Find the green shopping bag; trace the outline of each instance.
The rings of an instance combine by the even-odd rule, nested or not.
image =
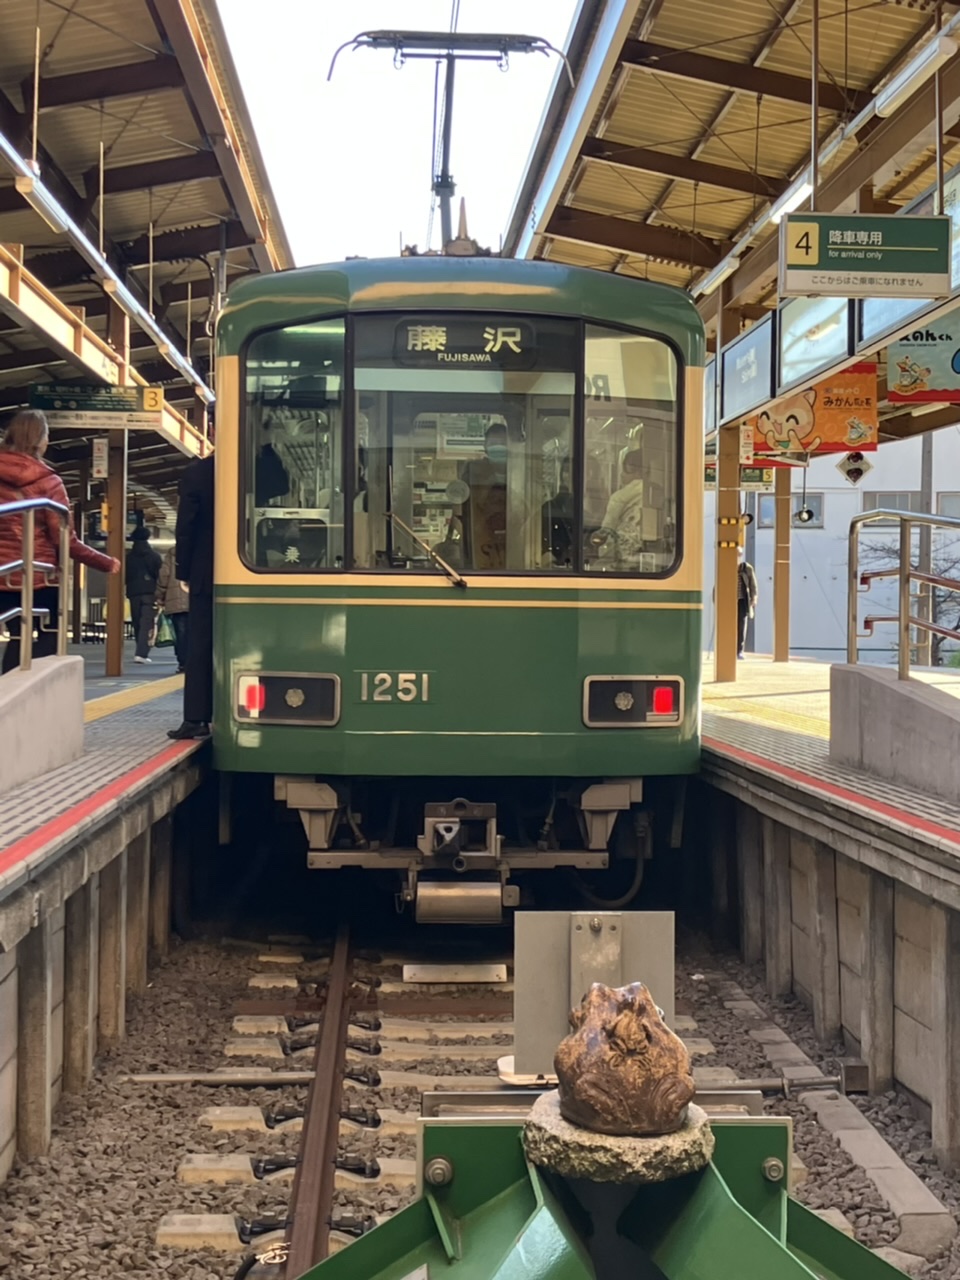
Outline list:
[[[157,622],[155,647],[160,648],[173,646],[175,642],[175,634],[174,629],[170,620],[165,614],[161,612],[158,617]]]

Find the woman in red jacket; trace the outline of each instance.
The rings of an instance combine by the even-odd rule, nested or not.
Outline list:
[[[69,502],[63,482],[43,459],[49,440],[48,426],[44,414],[26,409],[16,414],[7,428],[0,449],[0,505],[25,499],[48,498],[69,508]],[[33,648],[34,657],[50,656],[56,653],[59,587],[48,582],[41,571],[35,574],[34,608],[49,610],[48,620],[40,627]],[[37,510],[35,517],[34,560],[56,565],[59,559],[60,533],[59,516],[53,511]],[[0,564],[18,561],[22,558],[22,515],[0,515]],[[71,525],[69,558],[104,572],[117,573],[121,567],[119,561],[83,544],[77,537]],[[21,618],[12,618],[6,624],[11,638],[5,646],[2,663],[2,674],[19,665]],[[0,581],[0,613],[21,604],[21,574],[13,573]]]

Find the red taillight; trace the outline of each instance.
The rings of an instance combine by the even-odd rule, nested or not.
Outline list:
[[[672,686],[654,686],[652,700],[652,714],[665,716],[675,714],[675,692]]]
[[[244,703],[246,710],[250,713],[260,712],[264,709],[266,700],[266,688],[258,681],[251,680],[246,683],[244,690]]]

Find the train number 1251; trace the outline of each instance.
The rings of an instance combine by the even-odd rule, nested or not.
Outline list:
[[[430,677],[428,672],[366,672],[361,672],[360,695],[360,702],[387,702],[398,701],[408,703],[429,701],[430,687]]]

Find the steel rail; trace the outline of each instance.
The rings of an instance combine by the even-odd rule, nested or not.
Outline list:
[[[38,512],[51,511],[57,516],[60,525],[58,570],[60,591],[56,654],[63,657],[67,649],[67,615],[70,587],[70,512],[67,506],[46,498],[32,499],[22,499],[0,504],[0,518],[21,515],[21,560],[0,567],[8,575],[19,567],[24,568],[21,577],[21,602],[17,613],[6,611],[5,621],[17,616],[22,617],[19,668],[23,672],[32,668],[33,632],[33,620],[39,613],[34,607],[35,572],[43,572],[45,580],[53,567],[34,558],[36,518]],[[44,614],[49,618],[49,611],[43,610]]]
[[[291,1280],[301,1276],[327,1256],[334,1189],[341,1100],[341,1087],[344,1074],[349,1013],[350,946],[348,925],[344,924],[339,928],[328,976],[326,1001],[322,1027],[314,1061],[314,1079],[308,1096],[299,1161],[293,1184],[286,1275]]]

